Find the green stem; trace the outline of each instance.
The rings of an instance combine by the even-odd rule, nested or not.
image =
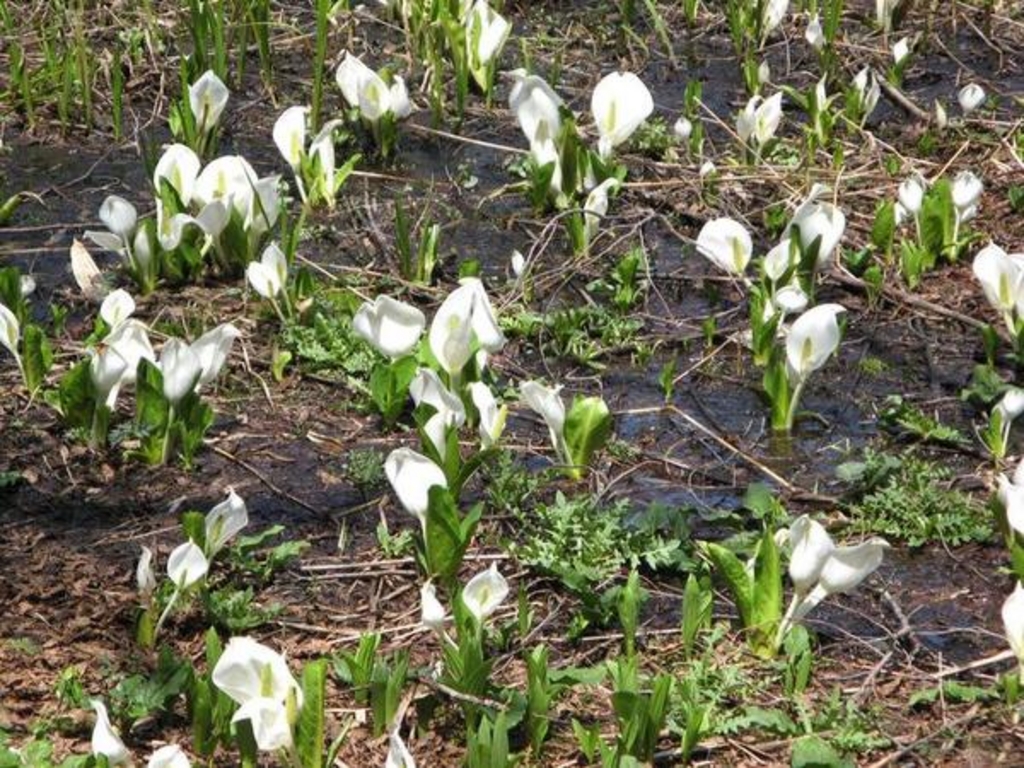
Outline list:
[[[786,414],[785,427],[785,432],[791,432],[796,414],[796,410],[806,382],[806,378],[801,378],[791,393]]]
[[[167,604],[161,614],[159,618],[153,633],[152,640],[153,645],[155,646],[156,640],[162,627],[169,616],[172,609],[180,595],[180,589],[176,588]]]
[[[778,627],[773,646],[774,652],[778,653],[792,624],[792,619],[803,600],[802,596],[794,592],[792,599]]]
[[[161,458],[161,465],[167,464],[169,457],[171,445],[171,433],[174,421],[175,411],[173,403],[169,403],[167,415],[167,423],[163,443]]]

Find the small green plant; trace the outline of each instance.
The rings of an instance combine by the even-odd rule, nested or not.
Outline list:
[[[521,533],[509,547],[520,561],[557,577],[572,591],[583,594],[618,574],[623,568],[643,566],[653,569],[687,568],[693,564],[683,547],[688,532],[682,524],[674,531],[663,533],[657,528],[657,514],[632,513],[628,502],[623,500],[609,506],[596,502],[590,494],[570,499],[559,492],[552,503],[529,507],[520,512]]]
[[[849,507],[853,530],[880,534],[905,541],[915,548],[936,540],[953,547],[972,541],[986,542],[993,534],[990,519],[983,506],[972,497],[949,487],[951,474],[949,470],[910,453],[899,456],[868,449],[862,461],[843,464],[839,469],[840,477],[853,484],[854,500]]]

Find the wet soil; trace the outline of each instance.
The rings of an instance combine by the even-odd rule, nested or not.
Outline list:
[[[587,482],[605,498],[627,498],[639,511],[656,503],[678,510],[699,537],[730,534],[714,513],[737,510],[750,483],[767,482],[793,512],[838,513],[846,489],[834,469],[869,446],[908,450],[877,424],[882,400],[897,393],[970,435],[981,416],[958,396],[983,354],[977,329],[949,315],[992,319],[966,265],[950,265],[926,276],[916,294],[924,303],[904,303],[894,270],[886,278],[896,291],[875,302],[861,287],[825,275],[818,298],[843,303],[850,317],[838,359],[816,375],[802,402],[819,418],[803,420],[791,441],[773,439],[759,391],[760,373],[732,337],[746,325],[744,297],[693,251],[692,240],[709,213],[739,216],[755,225],[759,250],[772,242],[760,223],[771,203],[797,202],[810,174],[780,165],[762,173],[721,162],[717,195],[707,197],[694,162],[629,156],[630,178],[590,259],[567,267],[564,241],[541,242],[545,224],[518,194],[504,191],[521,140],[499,97],[493,112],[474,105],[458,133],[486,146],[437,135],[425,107],[404,126],[395,165],[367,165],[347,184],[338,211],[316,215],[302,257],[373,295],[376,275],[394,273],[393,212],[398,195],[442,224],[444,260],[435,287],[411,293],[426,311],[453,282],[460,261],[479,258],[500,307],[514,294],[507,264],[513,248],[532,255],[536,312],[592,300],[586,288],[638,239],[647,247],[651,277],[641,333],[654,355],[602,354],[599,369],[551,356],[533,339],[517,339],[491,363],[503,380],[538,374],[565,382],[568,392],[601,393],[616,415],[616,438],[632,450],[603,456]],[[393,533],[412,524],[383,489],[360,489],[346,468],[353,451],[412,444],[407,432],[386,433],[346,385],[293,370],[278,384],[269,375],[271,324],[234,285],[209,284],[158,293],[140,302],[139,315],[149,321],[235,321],[245,336],[213,398],[218,418],[194,470],[149,469],[124,460],[116,449],[96,456],[68,435],[50,408],[19,396],[12,366],[0,367],[0,471],[19,471],[25,481],[0,491],[0,724],[17,741],[45,722],[60,754],[86,748],[90,719],[58,704],[53,690],[62,671],[74,666],[90,694],[101,695],[122,677],[155,663],[134,644],[134,564],[142,544],[155,548],[160,562],[177,542],[180,511],[209,508],[231,487],[245,497],[255,526],[280,523],[311,548],[258,596],[283,611],[257,633],[297,662],[355,646],[362,632],[380,631],[387,649],[410,648],[415,666],[432,664],[439,649],[418,624],[418,577],[412,559],[384,557],[374,533],[382,519]],[[997,612],[1010,587],[1004,551],[996,543],[895,549],[864,590],[823,604],[810,621],[819,650],[809,701],[823,703],[834,691],[872,709],[872,732],[888,740],[858,757],[866,764],[1019,765],[1020,733],[1004,709],[949,702],[909,710],[909,696],[936,683],[935,673],[996,654],[1005,647]],[[979,167],[987,185],[975,227],[1012,251],[1024,249],[1024,221],[1010,213],[1006,191],[1022,177],[1008,150],[1021,113],[1013,98],[1024,93],[1024,21],[1008,18],[988,29],[980,13],[966,9],[952,20],[940,16],[903,85],[908,96],[928,110],[936,97],[950,105],[961,82],[978,81],[1000,101],[987,123],[941,137],[932,155],[919,155],[924,126],[886,99],[868,124],[877,139],[857,144],[842,178],[820,172],[842,191],[850,252],[865,244],[878,198],[890,196],[911,166],[928,174]],[[98,133],[60,136],[52,123],[29,130],[5,104],[1,190],[35,192],[0,232],[0,264],[13,264],[36,277],[35,310],[42,320],[51,302],[71,309],[59,344],[57,374],[78,359],[94,310],[78,294],[68,268],[67,249],[85,230],[102,228],[95,214],[106,195],[120,194],[145,210],[151,199],[138,145]],[[586,3],[510,4],[516,35],[533,39],[535,63],[582,114],[599,75],[619,64],[640,73],[671,126],[688,78],[703,82],[711,158],[729,151],[731,117],[745,99],[721,14],[692,31],[672,16],[677,64],[667,58],[651,29],[637,25],[648,50],[617,40],[607,9]],[[508,558],[499,544],[516,533],[508,520],[488,521],[465,571],[498,557],[514,588],[525,590],[556,667],[596,662],[619,652],[614,629],[597,629],[570,643],[567,631],[578,604],[555,583]],[[221,149],[245,155],[261,174],[285,171],[267,138],[276,113],[254,67],[235,90]],[[645,572],[644,642],[651,668],[683,669],[676,636],[683,574]],[[570,719],[584,715],[613,727],[608,690],[576,691],[557,705],[548,765],[578,765]],[[698,758],[714,765],[787,764],[791,739],[746,734],[702,742]],[[377,63],[404,58],[401,38],[364,14],[362,24],[335,31],[331,50],[348,46]],[[806,88],[818,68],[795,25],[765,51],[775,79]],[[282,33],[273,97],[281,108],[305,97],[309,52]],[[414,743],[414,753],[427,765],[455,765],[460,758],[461,722],[451,715]],[[857,30],[843,43],[846,70],[885,60],[881,39],[862,34],[869,3],[848,3]],[[983,497],[992,475],[977,450],[935,452],[954,472],[958,486]],[[544,429],[521,414],[509,422],[518,459],[535,470],[547,464]],[[138,753],[188,729],[180,708],[127,734]],[[345,765],[381,765],[387,746],[358,724],[340,754]],[[179,655],[201,659],[203,627],[194,615],[181,615],[166,633]],[[133,115],[165,114],[151,75],[130,95]],[[331,683],[334,728],[360,711],[345,686]],[[499,653],[495,679],[523,684],[516,645]],[[957,679],[988,686],[1006,663],[966,671]],[[673,358],[680,378],[666,405],[658,373]],[[305,12],[274,3],[277,12],[308,32]],[[156,144],[168,138],[157,120],[136,137]],[[727,646],[741,665],[754,666],[737,635]],[[929,20],[922,10],[908,18],[906,29],[925,34]],[[885,173],[882,157],[904,158],[899,175]],[[95,253],[101,268],[115,270],[112,256]],[[727,620],[732,608],[720,599],[715,614]],[[702,328],[714,317],[715,332],[706,344]],[[505,608],[498,620],[514,621],[514,607]],[[799,133],[796,117],[783,130]]]

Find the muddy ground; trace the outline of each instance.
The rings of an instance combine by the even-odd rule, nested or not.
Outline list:
[[[428,311],[454,282],[460,260],[479,258],[497,305],[510,313],[518,296],[507,266],[513,248],[530,255],[538,288],[528,304],[534,312],[593,300],[587,289],[630,246],[641,241],[649,257],[651,284],[639,316],[650,355],[603,353],[592,367],[552,355],[541,338],[516,339],[491,363],[501,379],[538,375],[564,382],[568,391],[603,395],[615,414],[615,438],[628,449],[604,453],[584,487],[643,510],[659,502],[701,536],[720,538],[745,525],[718,514],[737,510],[749,483],[767,482],[793,513],[820,512],[840,523],[848,511],[835,468],[870,447],[901,453],[912,449],[952,469],[950,484],[984,503],[993,474],[975,439],[962,447],[918,445],[879,424],[885,397],[897,394],[970,436],[982,416],[959,396],[984,354],[978,330],[967,318],[993,320],[967,264],[944,265],[911,294],[891,268],[877,301],[850,276],[823,276],[818,298],[846,305],[850,318],[838,359],[814,377],[803,404],[821,417],[802,421],[790,442],[773,439],[758,390],[760,374],[732,338],[746,323],[743,295],[694,252],[692,240],[710,214],[741,216],[755,225],[759,248],[772,241],[759,224],[770,203],[797,203],[811,175],[837,186],[849,222],[844,247],[853,252],[865,244],[876,204],[910,171],[974,170],[986,181],[976,229],[1013,252],[1024,249],[1022,217],[1012,214],[1006,193],[1024,178],[1022,163],[1012,152],[1024,87],[1024,19],[1011,8],[993,19],[963,4],[930,20],[925,8],[912,11],[902,30],[927,35],[927,45],[907,74],[903,91],[926,110],[937,97],[952,106],[960,83],[976,81],[998,97],[998,110],[964,128],[950,128],[927,158],[919,153],[925,124],[885,97],[863,135],[849,138],[846,170],[729,166],[729,124],[745,98],[721,13],[706,13],[695,31],[667,7],[678,63],[670,61],[646,22],[636,27],[649,48],[617,39],[608,10],[585,3],[520,4],[507,9],[539,68],[560,74],[556,88],[581,113],[599,76],[619,65],[641,74],[669,127],[678,113],[687,79],[704,83],[709,156],[721,167],[717,195],[709,200],[698,176],[699,161],[626,155],[630,178],[591,257],[568,268],[566,244],[513,192],[508,164],[524,146],[500,94],[492,111],[474,100],[457,137],[435,134],[426,104],[403,126],[395,164],[362,163],[334,214],[318,214],[299,253],[337,281],[372,293],[396,287]],[[385,557],[374,534],[382,518],[393,532],[413,525],[384,487],[357,488],[348,467],[353,450],[387,451],[413,439],[405,428],[387,433],[343,378],[291,367],[279,383],[268,374],[274,320],[235,284],[208,284],[160,292],[140,302],[139,315],[152,323],[233,321],[245,334],[213,398],[217,419],[194,469],[145,468],[112,451],[97,455],[70,437],[51,408],[23,396],[9,358],[0,360],[0,470],[21,473],[22,481],[0,491],[0,723],[16,744],[34,732],[48,733],[60,755],[87,748],[90,716],[58,705],[54,687],[62,671],[74,666],[90,694],[101,695],[120,679],[155,663],[134,645],[134,564],[143,543],[164,557],[177,542],[177,519],[184,509],[207,510],[231,486],[247,500],[255,527],[279,523],[311,547],[257,596],[282,610],[255,634],[299,661],[354,647],[362,632],[382,632],[385,648],[411,647],[415,664],[428,665],[438,649],[418,624],[418,577],[412,559]],[[875,743],[852,758],[862,765],[1023,765],[1021,732],[1006,706],[945,700],[910,708],[912,694],[936,685],[936,674],[1004,650],[998,609],[1010,588],[1004,551],[995,538],[962,546],[897,544],[877,573],[857,594],[828,601],[808,622],[820,644],[809,702],[818,707],[834,693],[861,708]],[[174,72],[141,66],[127,101],[131,136],[116,144],[107,130],[61,132],[53,117],[29,129],[12,105],[2,105],[2,190],[35,193],[0,231],[0,264],[15,264],[37,278],[33,304],[42,320],[51,301],[70,308],[52,381],[79,357],[95,313],[74,287],[66,259],[71,240],[100,225],[95,214],[106,195],[119,194],[144,207],[151,200],[139,144],[167,141],[165,114]],[[302,9],[274,2],[276,75],[271,92],[252,65],[243,84],[234,84],[221,151],[242,153],[262,174],[287,172],[268,139],[279,110],[306,98],[311,21]],[[515,590],[525,590],[556,667],[594,663],[619,651],[617,627],[595,628],[571,642],[566,632],[578,605],[558,584],[506,555],[515,522],[495,515],[480,533],[465,572],[498,557]],[[431,288],[409,288],[394,280],[393,209],[399,193],[443,224],[441,271]],[[645,571],[644,655],[650,669],[685,669],[677,633],[683,573]],[[693,760],[708,765],[787,765],[792,738],[753,728],[703,740]],[[579,689],[558,702],[545,765],[584,765],[571,733],[573,716],[612,724],[607,690]],[[332,52],[348,46],[372,62],[404,61],[404,44],[395,30],[364,10],[332,32]],[[818,71],[796,23],[766,49],[775,78],[805,88]],[[850,3],[842,52],[847,73],[886,58],[882,39],[866,26],[867,4]],[[450,714],[410,744],[421,765],[453,765],[460,759],[461,724]],[[534,417],[515,412],[508,447],[532,471],[547,465],[546,433]],[[138,752],[188,731],[181,707],[126,734]],[[340,755],[349,766],[381,765],[387,745],[357,724]],[[178,654],[199,660],[204,627],[196,616],[180,615],[166,636]],[[735,634],[719,650],[732,664],[770,678],[780,671],[753,660]],[[522,685],[524,674],[516,643],[498,653],[497,680]],[[339,682],[329,698],[336,727],[359,709]],[[990,687],[1005,662],[962,672],[957,680]],[[680,377],[667,405],[658,378],[673,357]],[[784,134],[798,135],[798,109],[787,107]],[[757,687],[760,704],[776,703],[779,689]],[[733,610],[722,594],[715,615],[727,622]],[[173,10],[159,9],[170,30],[183,21]],[[518,45],[508,46],[503,64],[519,66]],[[900,172],[887,174],[882,161],[895,155]],[[101,266],[115,268],[113,256],[96,253]],[[515,622],[512,600],[498,619]],[[679,740],[663,739],[666,762]],[[709,317],[717,318],[713,338],[704,339]],[[341,108],[332,83],[327,108]]]

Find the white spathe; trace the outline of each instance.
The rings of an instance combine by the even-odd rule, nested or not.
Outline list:
[[[486,450],[496,445],[500,440],[504,430],[508,411],[507,406],[503,405],[499,406],[490,388],[484,382],[472,382],[468,387],[473,404],[479,415],[479,421],[478,430],[481,440],[482,447]]]
[[[549,388],[536,381],[528,381],[521,384],[520,393],[522,401],[535,412],[541,416],[548,428],[551,441],[556,450],[561,454],[564,449],[564,425],[566,416],[565,405],[560,395],[561,385]]]
[[[430,328],[428,339],[431,350],[442,368],[450,375],[458,375],[474,353],[473,342],[489,353],[498,352],[504,346],[505,338],[498,325],[492,306],[481,281],[477,278],[469,277],[460,281],[460,286],[447,297],[435,315]]]
[[[159,199],[162,183],[165,179],[177,194],[181,203],[186,206],[190,205],[195,185],[201,166],[201,161],[192,149],[182,144],[172,144],[166,148],[156,166],[153,176],[153,184]]]
[[[167,745],[156,750],[150,757],[147,763],[147,768],[191,768],[191,764],[187,756],[179,745]]]
[[[20,356],[18,351],[18,347],[20,339],[20,324],[15,314],[7,307],[0,302],[0,345],[7,349],[20,363]]]
[[[384,464],[385,473],[403,508],[420,520],[421,525],[425,525],[429,501],[429,488],[436,486],[447,488],[447,478],[440,467],[428,458],[406,447],[393,450],[388,456]]]
[[[99,218],[109,231],[118,237],[123,242],[128,242],[134,233],[137,221],[137,213],[135,207],[125,199],[115,195],[111,195],[105,198],[99,210]]]
[[[823,185],[815,184],[807,197],[796,210],[788,229],[791,237],[794,229],[798,230],[801,245],[804,250],[808,249],[820,238],[816,261],[814,269],[823,269],[831,263],[837,248],[845,232],[846,222],[845,214],[835,205],[829,202],[824,202],[818,199],[828,190]]]
[[[1001,611],[1005,634],[1007,641],[1018,660],[1024,675],[1024,585],[1018,580],[1013,591],[1003,604]]]
[[[129,293],[123,289],[116,289],[106,296],[101,305],[100,312],[101,317],[110,329],[116,328],[133,314],[136,308],[135,302]]]
[[[212,70],[207,70],[189,89],[190,106],[198,129],[201,134],[208,133],[215,128],[226,106],[229,96],[229,90],[223,82]]]
[[[496,564],[492,564],[490,568],[473,576],[463,589],[461,595],[461,600],[469,612],[481,623],[491,615],[509,595],[509,586],[506,580],[499,572]]]
[[[762,147],[774,137],[782,118],[782,93],[779,92],[764,100],[760,95],[756,95],[751,98],[737,117],[736,129],[741,141],[753,143],[757,147]]]
[[[846,311],[840,304],[829,303],[816,306],[800,315],[793,323],[786,338],[787,372],[792,382],[802,382],[813,372],[821,368],[839,346],[841,334],[838,322],[838,315]]]
[[[249,519],[246,505],[243,499],[233,489],[228,492],[227,498],[213,507],[205,517],[205,549],[208,557],[212,558],[236,535],[248,525]]]
[[[375,348],[382,354],[392,359],[398,359],[411,353],[419,341],[426,326],[426,319],[419,309],[382,294],[372,302],[364,302],[353,317],[352,326],[354,333]]]
[[[272,137],[274,142],[285,161],[295,170],[299,168],[302,159],[305,153],[306,135],[306,122],[309,108],[300,106],[293,106],[285,110],[278,118],[273,126]]]
[[[209,563],[202,550],[193,541],[188,541],[175,548],[169,556],[167,566],[167,574],[178,590],[185,590],[206,576],[209,568]]]
[[[246,270],[247,281],[260,296],[267,299],[274,299],[284,288],[287,281],[288,271],[287,259],[276,242],[272,242],[264,250],[259,261],[254,261],[249,263]]]
[[[564,103],[547,82],[538,76],[528,74],[521,68],[507,73],[513,82],[509,98],[509,106],[515,115],[524,134],[531,144],[535,141],[542,126],[545,128],[545,136],[552,141],[558,135],[561,123],[560,110]]]
[[[653,99],[647,87],[633,72],[614,72],[605,76],[594,89],[591,101],[591,109],[599,135],[599,153],[602,158],[610,157],[613,149],[628,140],[653,111],[654,107]]]
[[[978,252],[972,264],[972,271],[979,282],[989,303],[1003,314],[1011,313],[1024,302],[1024,272],[1021,261],[1009,255],[998,245],[991,243]]]
[[[147,602],[155,589],[157,585],[156,577],[152,564],[154,555],[152,550],[148,547],[142,545],[142,551],[136,567],[136,584],[139,595],[143,602]]]
[[[165,343],[161,352],[159,364],[163,379],[163,394],[172,406],[176,405],[186,396],[196,389],[202,370],[202,364],[198,357],[184,341],[172,338]]]
[[[437,633],[442,632],[446,618],[446,613],[444,607],[437,597],[435,588],[432,582],[428,581],[421,586],[420,594],[421,600],[421,625]]]
[[[588,246],[596,235],[603,217],[607,215],[609,204],[609,194],[620,187],[620,183],[615,177],[607,179],[593,189],[589,194],[585,202],[583,210],[584,220],[584,241]]]
[[[91,737],[91,751],[94,756],[104,756],[111,766],[117,766],[130,764],[131,756],[126,746],[111,725],[107,710],[103,702],[94,698],[90,703],[96,714],[96,720]]]
[[[737,276],[743,275],[752,256],[753,246],[750,234],[742,224],[730,218],[722,217],[706,222],[701,229],[696,240],[696,247],[699,252],[729,274]]]
[[[965,116],[980,107],[985,100],[986,96],[984,89],[976,83],[970,83],[962,88],[958,94],[958,101]]]
[[[205,333],[192,343],[190,348],[199,360],[201,367],[201,372],[197,385],[197,389],[210,383],[218,377],[229,356],[234,341],[241,336],[241,331],[231,323],[224,323]]]
[[[817,584],[826,562],[833,553],[836,547],[829,534],[821,524],[805,515],[796,519],[789,530],[789,540],[791,548],[789,567],[790,578],[798,594],[805,595]]]
[[[347,103],[352,107],[356,107],[364,118],[371,122],[376,122],[389,113],[398,120],[405,117],[412,111],[404,81],[401,77],[394,76],[390,87],[382,78],[359,59],[347,52],[336,72],[336,81]]]

